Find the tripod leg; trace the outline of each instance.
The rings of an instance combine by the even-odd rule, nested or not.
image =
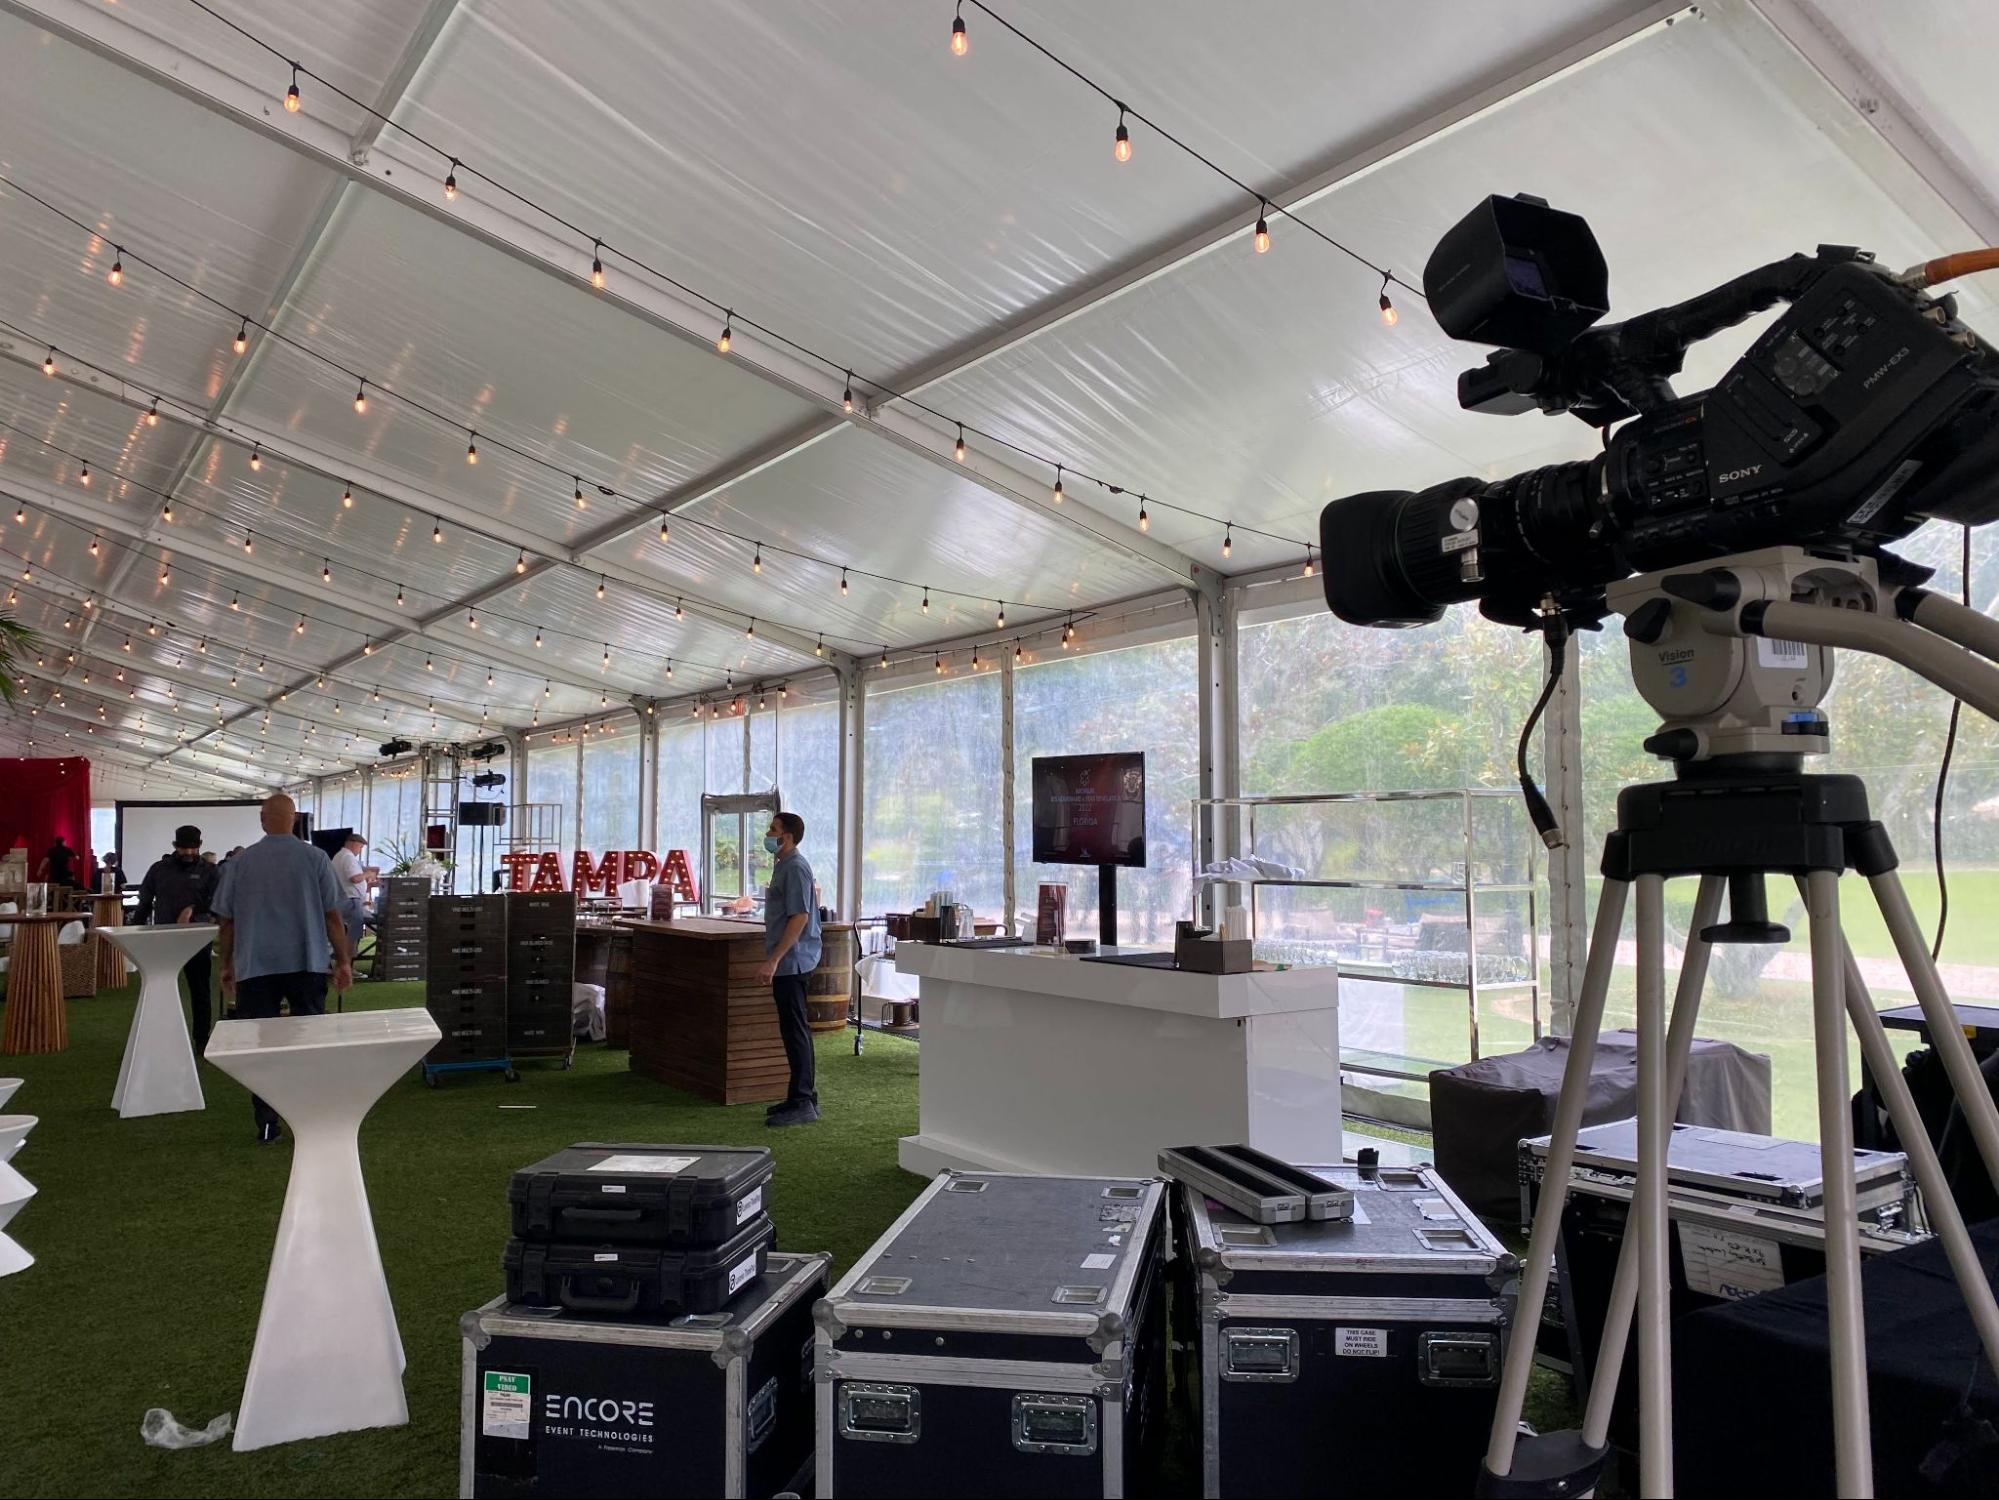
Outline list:
[[[1534,1333],[1544,1305],[1556,1241],[1594,1061],[1596,1046],[1630,886],[1625,882],[1607,879],[1601,892],[1593,929],[1545,1166],[1543,1190],[1535,1214],[1522,1273],[1513,1333],[1508,1343],[1484,1467],[1489,1477],[1510,1475],[1536,1344]]]
[[[1644,1333],[1639,1344],[1640,1492],[1648,1497],[1671,1496],[1673,1483],[1667,1219],[1667,1165],[1671,1111],[1665,1098],[1667,1066],[1664,985],[1664,877],[1648,873],[1637,880],[1636,927],[1638,968],[1636,973],[1637,1165],[1628,1238],[1636,1237],[1639,1274],[1638,1314]]]
[[[1592,1448],[1605,1447],[1638,1294],[1638,1228],[1635,1215],[1621,1244],[1582,1428],[1583,1441]],[[1719,875],[1701,876],[1687,943],[1677,983],[1667,1040],[1666,1110],[1669,1118],[1677,1113],[1712,947],[1700,934],[1719,919],[1725,880]]]
[[[1897,874],[1892,869],[1868,881],[1928,1023],[1929,1038],[1943,1064],[1990,1176],[1999,1188],[1999,1114],[1948,997]]]
[[[1992,1368],[1999,1372],[1999,1305],[1946,1182],[1934,1146],[1930,1143],[1907,1084],[1895,1064],[1883,1023],[1876,1013],[1850,945],[1843,942],[1848,1010],[1870,1070],[1878,1082],[1880,1097],[1896,1128],[1928,1211],[1931,1228],[1943,1245]]]
[[[1846,1037],[1844,949],[1839,920],[1838,873],[1821,869],[1805,876],[1806,905],[1809,917],[1821,1153],[1825,1191],[1826,1264],[1834,1408],[1833,1432],[1837,1491],[1842,1497],[1867,1497],[1873,1494],[1864,1328],[1861,1308],[1855,1179],[1851,1167],[1853,1149]]]

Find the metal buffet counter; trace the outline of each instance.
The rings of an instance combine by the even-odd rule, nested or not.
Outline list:
[[[900,1140],[899,1162],[922,1176],[947,1168],[1065,1174],[1152,1175],[1161,1147],[1241,1142],[1293,1161],[1342,1160],[1337,970],[1323,967],[1215,975],[1085,961],[1040,948],[966,949],[904,941],[895,950],[897,969],[920,980],[923,1036],[920,1081],[920,1133]]]
[[[625,1023],[632,1070],[723,1104],[782,1100],[788,1088],[788,1071],[769,984],[758,984],[755,973],[764,956],[762,921],[682,916],[669,922],[635,921],[620,924],[631,931],[629,1002]],[[849,924],[823,923],[822,932],[828,960],[851,952]]]

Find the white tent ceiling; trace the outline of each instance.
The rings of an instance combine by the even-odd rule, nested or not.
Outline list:
[[[1139,124],[1130,163],[1112,161],[1113,106],[971,8],[971,55],[951,57],[943,3],[550,4],[542,0],[219,0],[0,0],[0,204],[0,566],[47,649],[0,729],[0,750],[91,748],[121,785],[149,763],[210,791],[341,769],[390,736],[461,738],[659,697],[779,680],[837,661],[1036,622],[1234,573],[1298,565],[1329,497],[1581,456],[1592,438],[1578,423],[1463,414],[1452,381],[1480,352],[1446,340],[1407,291],[1392,329],[1376,313],[1380,275],[1278,216],[1270,255],[1248,252],[1252,200]],[[1999,109],[1976,64],[1999,37],[1999,14],[1970,0],[1888,11],[1856,0],[1727,0],[1695,10],[1634,3],[1147,5],[1008,0],[995,10],[1295,214],[1412,284],[1437,235],[1487,192],[1532,191],[1589,216],[1608,251],[1617,313],[1637,312],[1821,239],[1862,243],[1898,264],[1999,234]],[[1686,388],[1713,377],[1740,338],[1698,352]],[[298,114],[281,109],[290,57],[307,67]],[[1998,330],[1989,293],[1968,291],[1967,316]],[[606,288],[588,285],[594,240],[605,244]],[[723,308],[736,312],[731,353],[714,351]],[[319,78],[387,114],[386,127]]]

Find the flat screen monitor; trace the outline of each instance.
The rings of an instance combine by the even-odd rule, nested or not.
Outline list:
[[[1033,838],[1033,858],[1036,863],[1145,867],[1145,772],[1143,751],[1099,754],[1034,758],[1031,764]]]

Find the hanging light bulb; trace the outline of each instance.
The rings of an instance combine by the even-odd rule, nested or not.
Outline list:
[[[957,427],[957,435],[953,451],[955,460],[960,463],[965,463],[967,453],[965,441],[963,424],[959,423]]]
[[[283,101],[286,111],[295,114],[301,109],[301,98],[298,83],[299,68],[297,64],[292,64],[292,80]]]
[[[753,573],[760,575],[762,570],[761,559],[761,545],[759,541],[755,546],[753,558]]]
[[[1023,663],[1025,659],[1023,648],[1017,639],[1014,660],[1017,664]]]
[[[88,461],[84,460],[78,475],[79,483],[85,487],[89,485],[91,476]]]
[[[432,540],[434,544],[440,544],[443,540],[441,528],[441,518],[434,518],[434,522]]]
[[[246,530],[243,545],[243,549],[246,554],[251,554],[254,550],[253,534]]]
[[[818,637],[815,647],[815,656],[823,658],[825,652],[823,634],[822,632]]]
[[[1399,319],[1398,313],[1391,301],[1388,291],[1391,278],[1389,273],[1384,272],[1378,303],[1383,324],[1390,327],[1395,326]]]
[[[1232,551],[1232,522],[1225,523],[1225,534],[1221,550],[1224,559],[1230,558]]]
[[[1075,632],[1073,621],[1073,614],[1065,622],[1063,641],[1065,646],[1074,639]]]
[[[941,655],[936,655],[934,659],[935,663],[935,671],[937,675],[942,675],[944,671],[944,665]]]
[[[371,656],[375,649],[372,642],[372,638],[368,638],[364,643],[364,656]]]
[[[927,615],[930,610],[930,601],[927,586],[924,586],[921,604],[922,612]]]
[[[207,644],[205,635],[200,638],[198,649],[199,654],[207,654]]]
[[[159,584],[163,587],[170,586],[171,580],[170,564],[163,563],[159,579]]]
[[[726,354],[730,352],[732,341],[732,328],[733,314],[732,310],[725,310],[725,324],[716,342],[716,348],[719,353]]]
[[[144,419],[147,426],[156,427],[159,421],[158,397],[154,397]]]
[[[841,570],[840,591],[843,597],[849,595],[848,570],[843,566]]]
[[[669,680],[674,676],[674,670],[672,658],[668,657],[666,661],[665,668],[665,675]]]
[[[475,610],[468,606],[468,628],[472,630],[478,630],[478,621]]]
[[[1312,545],[1307,543],[1306,557],[1302,576],[1309,578],[1314,576],[1315,570]]]
[[[601,601],[605,598],[606,588],[604,576],[600,574],[600,578],[596,590],[596,598]]]
[[[232,589],[232,597],[229,608],[234,612],[240,612],[240,592]]]
[[[602,241],[593,239],[593,258],[590,276],[593,287],[602,290],[605,285],[605,270],[601,259]]]
[[[399,583],[396,599],[397,606],[400,607],[404,605],[404,594],[402,586]]]
[[[663,544],[670,541],[670,528],[668,520],[662,515],[659,528],[659,539]]]
[[[610,664],[610,654],[608,643],[604,643],[603,652],[600,668],[603,671],[607,671]]]
[[[1065,494],[1063,482],[1063,466],[1058,465],[1055,479],[1051,494],[1052,502],[1059,505],[1065,501]]]
[[[330,584],[331,580],[330,569],[330,559],[323,559],[322,576],[322,584]]]
[[[114,287],[121,285],[124,278],[124,271],[122,263],[122,246],[115,247],[115,254],[114,263],[108,275],[108,283]]]
[[[853,373],[850,368],[846,373],[846,382],[843,394],[843,411],[847,414],[852,414],[855,405],[853,387]]]
[[[1253,243],[1255,252],[1259,254],[1265,253],[1270,249],[1271,237],[1265,215],[1268,207],[1267,202],[1260,201],[1259,214],[1255,224]]]
[[[261,450],[260,443],[253,443],[253,449],[249,459],[249,466],[253,472],[261,469]]]
[[[14,518],[17,523],[25,523],[26,517],[25,508],[24,504],[17,502],[17,509]]]
[[[304,634],[306,627],[306,617],[302,612],[294,628],[295,634]]]
[[[344,487],[341,501],[343,509],[351,509],[355,503],[350,483]]]
[[[51,345],[42,367],[45,376],[53,377],[56,373],[55,356],[55,348]]]
[[[539,627],[537,627],[533,645],[537,649],[542,648],[542,633]]]
[[[466,461],[468,465],[476,465],[478,461],[478,454],[476,444],[476,432],[468,432],[468,446],[466,454]]]
[[[91,556],[95,557],[100,554],[100,538],[94,533],[88,549]]]
[[[163,501],[161,520],[166,523],[171,524],[174,518],[170,499]]]
[[[950,45],[953,55],[964,57],[969,51],[969,41],[965,22],[962,16],[962,0],[960,0],[959,12],[954,18],[951,35]]]
[[[1126,107],[1119,104],[1119,118],[1114,137],[1114,158],[1120,163],[1128,162],[1132,155],[1132,146],[1129,132],[1125,122]]]
[[[1149,516],[1146,504],[1146,497],[1141,494],[1137,522],[1140,532],[1149,532]]]
[[[544,691],[542,697],[546,699],[551,696],[552,688],[551,682],[545,679]]]
[[[516,574],[520,575],[525,573],[527,564],[524,547],[519,551],[515,567]]]
[[[455,173],[455,167],[461,163],[454,157],[449,160],[447,174],[443,184],[444,195],[448,201],[455,201],[458,189]]]
[[[677,597],[674,617],[676,621],[683,621],[685,617],[684,612],[684,603]]]
[[[246,351],[248,339],[247,317],[241,323],[238,334],[235,338],[232,345],[234,353],[240,356]]]
[[[434,672],[434,664],[431,656],[427,651],[426,655],[425,668],[426,672]]]
[[[356,394],[352,403],[357,414],[364,414],[367,408],[367,402],[364,379],[357,386]]]
[[[996,628],[1004,629],[1006,622],[1004,601],[996,601],[997,611]]]

